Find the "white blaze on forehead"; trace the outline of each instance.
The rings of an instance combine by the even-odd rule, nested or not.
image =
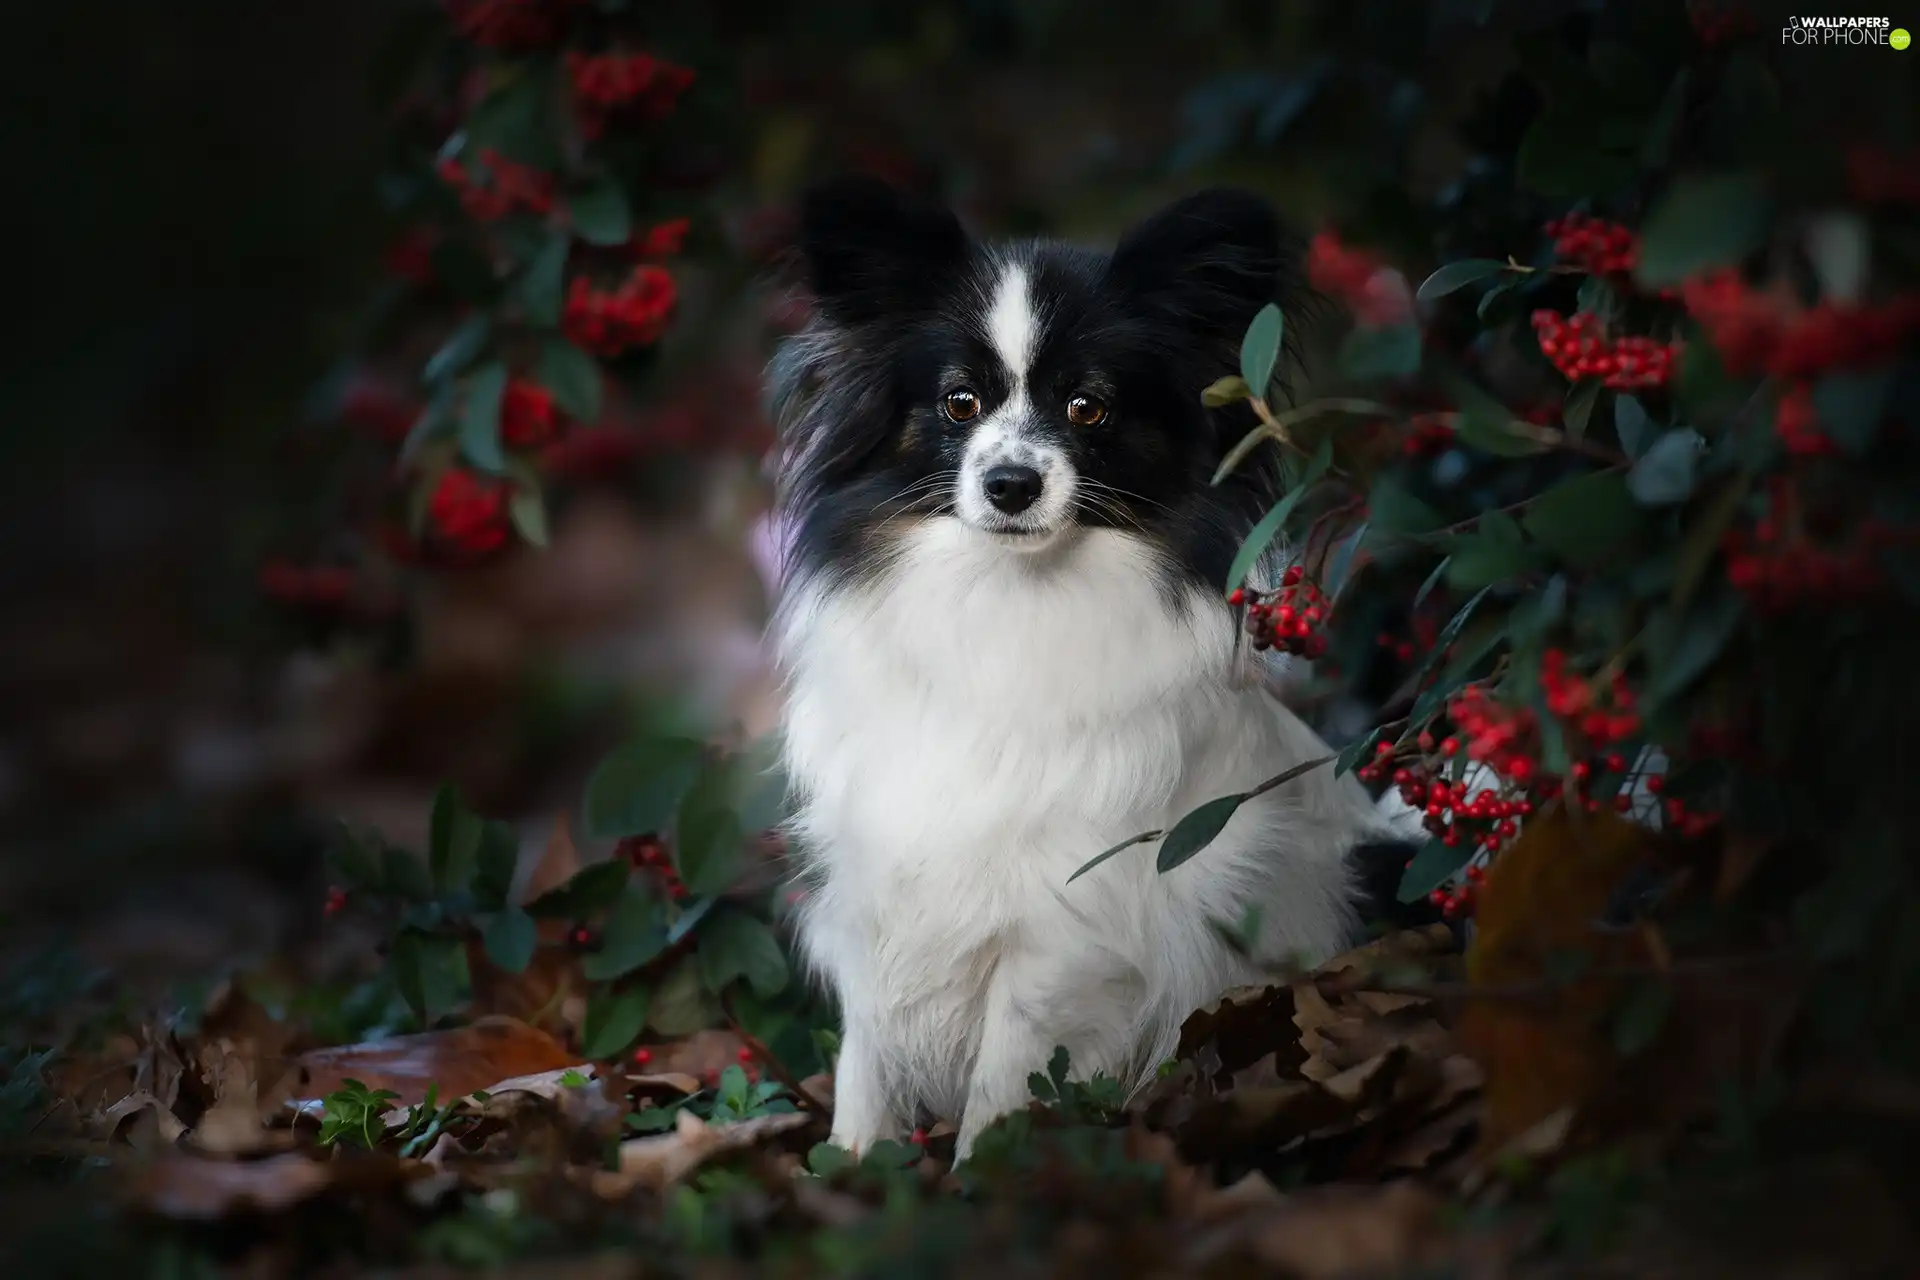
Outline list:
[[[987,316],[987,337],[1017,387],[1024,389],[1026,375],[1031,364],[1037,339],[1038,320],[1033,307],[1027,270],[1023,265],[1011,263],[1006,265],[995,287]]]

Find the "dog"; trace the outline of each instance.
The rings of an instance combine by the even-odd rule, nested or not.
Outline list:
[[[1161,874],[1151,839],[1073,878],[1100,851],[1332,752],[1278,697],[1222,588],[1236,549],[1278,493],[1275,470],[1257,464],[1214,486],[1213,471],[1254,420],[1246,406],[1206,409],[1200,391],[1237,367],[1241,335],[1265,303],[1301,303],[1300,245],[1257,195],[1222,189],[1187,197],[1137,225],[1110,254],[1048,242],[981,244],[942,206],[873,182],[848,178],[814,190],[803,203],[799,250],[815,301],[814,319],[775,356],[769,386],[782,452],[777,508],[790,533],[771,633],[786,689],[781,751],[793,798],[788,834],[804,891],[796,920],[802,958],[835,993],[843,1016],[832,1142],[856,1152],[905,1135],[921,1117],[958,1122],[957,1156],[965,1160],[985,1126],[1028,1101],[1028,1079],[1063,1045],[1079,1078],[1102,1072],[1137,1092],[1171,1053],[1190,1012],[1278,961],[1318,962],[1359,940],[1365,862],[1389,889],[1410,851],[1408,822],[1391,822],[1355,780],[1324,764],[1245,802],[1197,857]],[[1253,948],[1230,940],[1241,921],[1253,925]]]

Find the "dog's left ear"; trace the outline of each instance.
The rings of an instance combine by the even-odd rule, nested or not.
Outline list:
[[[1139,224],[1122,239],[1111,260],[1110,277],[1146,305],[1204,337],[1237,339],[1257,311],[1268,302],[1285,301],[1300,252],[1267,201],[1250,191],[1223,188],[1205,191],[1181,200]]]

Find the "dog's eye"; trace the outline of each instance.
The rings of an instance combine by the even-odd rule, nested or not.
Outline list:
[[[1067,419],[1076,426],[1094,426],[1104,421],[1108,413],[1107,406],[1101,401],[1090,396],[1080,395],[1071,398],[1066,405]]]
[[[943,399],[943,407],[948,418],[956,423],[965,422],[972,419],[978,415],[981,407],[979,397],[969,388],[957,388],[948,392]]]

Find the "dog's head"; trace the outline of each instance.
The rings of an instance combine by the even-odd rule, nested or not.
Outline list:
[[[911,520],[951,520],[1012,556],[1044,553],[1092,529],[1118,529],[1155,541],[1171,565],[1218,580],[1261,499],[1257,475],[1216,488],[1209,481],[1225,449],[1253,424],[1245,409],[1208,410],[1199,401],[1202,388],[1235,368],[1241,334],[1263,304],[1290,298],[1299,253],[1266,203],[1249,193],[1221,190],[1186,198],[1136,226],[1110,255],[1046,242],[987,246],[971,239],[950,211],[870,181],[847,180],[816,190],[804,205],[801,243],[819,315],[776,367],[776,400],[794,463],[790,495],[802,559],[857,567]]]

